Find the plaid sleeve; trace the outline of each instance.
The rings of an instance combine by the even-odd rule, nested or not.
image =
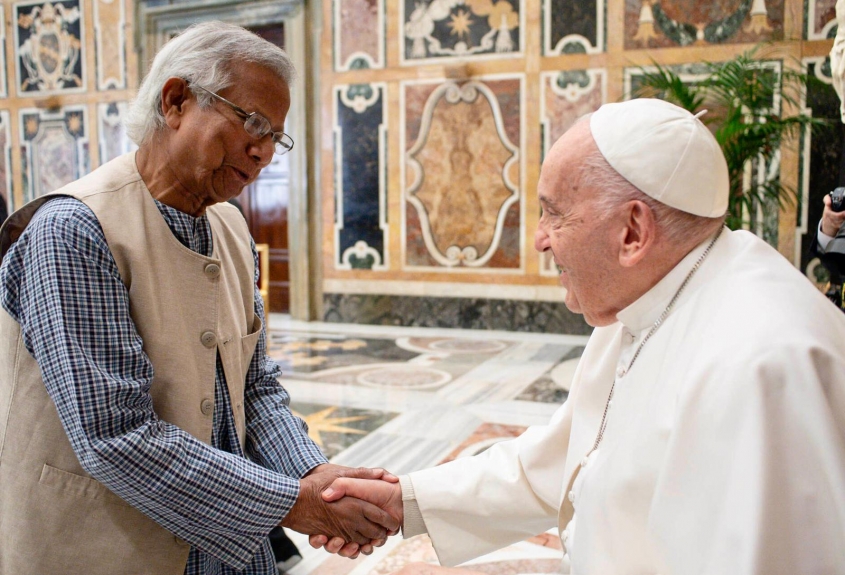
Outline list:
[[[15,275],[20,281],[16,301],[9,304],[22,327],[25,344],[41,367],[44,381],[72,445],[84,469],[119,496],[194,547],[239,570],[248,564],[268,533],[291,508],[300,491],[297,475],[274,472],[243,458],[208,446],[179,428],[157,419],[149,392],[154,372],[129,314],[128,296],[97,220],[87,207],[75,200],[57,199],[47,203],[37,214],[15,247],[21,270],[2,276],[6,281]]]
[[[256,287],[254,299],[255,303],[255,312],[265,327],[260,335],[247,373],[245,393],[245,410],[247,426],[247,452],[251,458],[262,466],[293,477],[303,477],[309,470],[328,461],[313,440],[308,435],[308,429],[304,421],[294,415],[289,408],[290,396],[277,379],[282,374],[279,365],[266,355],[266,325],[262,298]],[[253,242],[252,248],[255,260],[256,282],[258,278],[258,256]]]

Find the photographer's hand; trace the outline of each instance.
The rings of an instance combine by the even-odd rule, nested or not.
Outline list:
[[[845,221],[845,211],[840,212],[836,212],[831,209],[831,200],[829,195],[823,196],[824,207],[821,223],[821,231],[828,236],[835,237]]]

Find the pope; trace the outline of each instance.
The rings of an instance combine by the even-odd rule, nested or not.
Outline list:
[[[729,189],[728,170],[719,145],[699,117],[664,101],[642,99],[606,105],[577,123],[554,144],[543,165],[538,191],[542,214],[535,237],[536,250],[551,253],[559,269],[567,307],[596,326],[574,376],[569,397],[546,426],[532,427],[517,439],[495,445],[482,454],[400,477],[400,484],[343,478],[322,493],[327,501],[349,495],[369,500],[403,521],[404,537],[427,532],[443,565],[454,565],[558,526],[566,573],[611,575],[633,573],[704,574],[845,573],[845,317],[780,254],[749,232],[724,228]],[[313,535],[310,544],[347,555],[357,547],[340,539]]]

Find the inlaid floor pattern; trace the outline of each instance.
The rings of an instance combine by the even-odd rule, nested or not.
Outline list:
[[[282,382],[291,394],[291,408],[309,424],[309,433],[332,462],[352,466],[383,467],[399,475],[481,452],[496,442],[518,436],[530,425],[546,423],[556,408],[566,399],[574,371],[587,337],[484,331],[410,328],[298,322],[275,314],[270,321],[268,352],[283,368]],[[384,575],[401,572],[406,575],[509,575],[555,573],[560,572],[560,544],[555,532],[541,534],[453,569],[440,567],[427,536],[405,540],[395,536],[371,556],[348,560],[311,548],[303,535],[290,533],[304,559],[289,571],[290,575]]]

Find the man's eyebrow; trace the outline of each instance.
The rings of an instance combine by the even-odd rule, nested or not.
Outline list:
[[[556,202],[551,198],[548,197],[541,194],[538,197],[539,202],[543,208],[544,207],[556,208],[557,206]]]

